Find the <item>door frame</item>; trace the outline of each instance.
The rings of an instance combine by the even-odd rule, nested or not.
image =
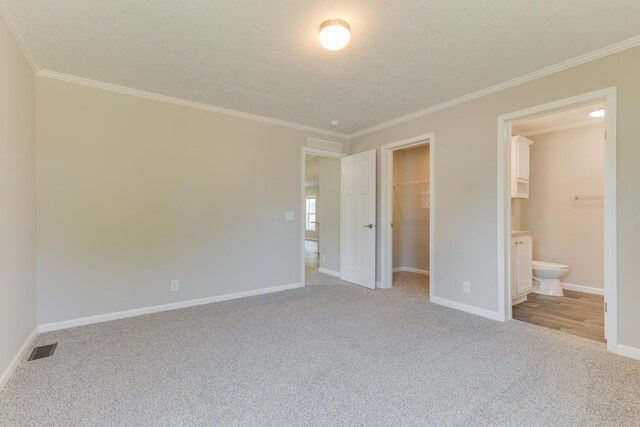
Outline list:
[[[306,213],[306,190],[305,186],[306,176],[306,155],[309,154],[325,157],[340,159],[347,156],[347,154],[343,153],[303,146],[301,152],[301,213],[300,217],[301,221],[301,280],[303,286],[306,286],[305,251],[306,223],[305,219]]]
[[[605,122],[605,184],[604,207],[604,282],[606,307],[605,318],[605,333],[608,351],[618,353],[617,280],[617,155],[617,86],[603,89],[555,101],[498,116],[498,234],[498,319],[502,321],[512,320],[510,272],[511,212],[510,164],[511,158],[511,126],[514,122],[546,115],[600,102],[604,102],[606,111]]]
[[[433,132],[425,134],[381,146],[381,210],[380,214],[381,240],[380,248],[381,264],[381,280],[377,283],[377,287],[387,289],[392,287],[393,281],[393,249],[392,245],[393,239],[391,222],[393,218],[393,151],[425,145],[429,145],[429,186],[430,196],[429,219],[429,243],[430,249],[429,264],[430,286],[430,299],[434,297],[435,281],[435,267],[434,263],[435,251],[434,237],[435,223],[434,206],[435,196],[435,137]]]

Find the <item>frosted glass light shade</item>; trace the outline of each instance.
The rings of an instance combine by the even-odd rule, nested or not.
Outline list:
[[[319,38],[320,44],[325,48],[332,51],[336,51],[345,47],[350,41],[350,27],[348,23],[342,20],[334,19],[323,22],[320,27]]]

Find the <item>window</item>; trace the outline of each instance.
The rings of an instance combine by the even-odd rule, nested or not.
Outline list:
[[[306,196],[306,231],[316,231],[316,196]]]

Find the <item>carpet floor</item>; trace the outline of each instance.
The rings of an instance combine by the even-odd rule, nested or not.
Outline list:
[[[425,277],[400,272],[393,290],[369,290],[350,284],[312,285],[299,289],[41,334],[36,338],[36,345],[59,342],[53,357],[29,362],[23,361],[0,395],[0,426],[170,425],[361,425],[640,426],[640,362],[607,353],[603,344],[518,321],[499,323],[429,303]]]

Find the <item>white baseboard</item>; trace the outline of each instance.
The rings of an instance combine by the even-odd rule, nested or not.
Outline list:
[[[436,304],[459,310],[465,312],[487,318],[494,320],[499,320],[499,314],[500,313],[483,309],[457,302],[434,296],[435,297],[430,298],[430,301]]]
[[[619,355],[631,358],[638,360],[640,360],[640,349],[628,346],[618,344],[618,353]]]
[[[304,283],[295,283],[293,284],[283,285],[241,292],[179,302],[111,313],[63,321],[44,324],[39,326],[39,332],[47,332],[114,320],[138,316],[153,313],[178,309],[219,302],[277,292],[304,287]]]
[[[563,289],[567,290],[580,292],[599,295],[604,295],[604,289],[600,288],[589,287],[580,285],[576,285],[565,283],[563,281],[562,285]]]
[[[337,277],[339,278],[340,276],[340,272],[337,272],[335,271],[322,268],[320,268],[319,267],[318,272],[321,273]]]
[[[29,336],[23,344],[9,364],[5,369],[0,376],[0,392],[2,390],[15,370],[18,365],[22,360],[26,352],[29,348],[33,342],[39,331],[39,327],[36,327]]]
[[[419,274],[428,275],[430,274],[430,272],[426,270],[417,269],[409,267],[396,267],[398,268],[393,268],[393,272],[410,272]]]

